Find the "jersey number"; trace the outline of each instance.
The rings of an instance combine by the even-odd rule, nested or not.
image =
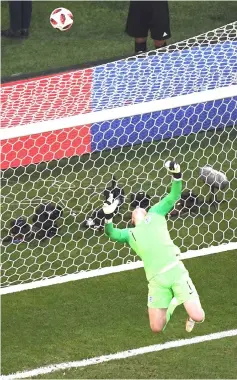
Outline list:
[[[188,285],[190,291],[189,292],[190,295],[194,292],[191,285],[190,285],[189,281],[187,281],[187,285]]]

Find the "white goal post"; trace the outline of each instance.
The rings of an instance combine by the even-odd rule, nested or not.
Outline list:
[[[189,212],[177,218],[168,215],[168,224],[173,241],[180,247],[182,259],[235,250],[237,246],[235,233],[237,217],[235,202],[236,197],[237,159],[237,21],[223,27],[159,50],[88,69],[62,73],[4,84],[1,89],[2,107],[0,137],[2,147],[1,156],[1,224],[2,278],[0,294],[4,294],[141,267],[142,263],[128,248],[112,242],[98,229],[85,227],[84,221],[103,205],[103,193],[115,176],[125,195],[115,221],[119,228],[126,228],[130,222],[132,195],[144,190],[151,198],[151,204],[155,203],[168,192],[170,181],[162,165],[166,159],[176,159],[181,163],[184,176],[184,190],[194,192],[200,201],[197,212]],[[215,189],[200,179],[200,169],[207,165],[227,176],[228,186]],[[48,226],[39,221],[46,209],[37,213],[37,207],[48,204],[61,208],[57,218]],[[22,227],[13,229],[20,217],[28,231],[23,233]]]

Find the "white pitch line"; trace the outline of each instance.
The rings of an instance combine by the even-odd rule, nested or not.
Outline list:
[[[51,373],[56,371],[89,366],[106,362],[114,360],[124,359],[135,356],[165,350],[172,348],[180,347],[209,341],[216,340],[228,337],[232,337],[237,335],[237,329],[233,330],[224,331],[207,335],[199,336],[188,339],[184,339],[173,341],[168,342],[161,344],[152,345],[135,349],[133,349],[112,354],[71,362],[66,362],[37,368],[32,370],[14,373],[15,374],[5,375],[1,376],[1,380],[10,380],[28,378],[34,377],[39,375]]]

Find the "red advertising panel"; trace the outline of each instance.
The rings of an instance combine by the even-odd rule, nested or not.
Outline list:
[[[56,119],[63,118],[89,112],[91,111],[92,69],[87,69],[66,73],[56,74],[45,77],[36,78],[9,83],[2,86],[1,97],[2,106],[1,115],[1,128],[11,128],[17,125],[27,126],[27,124],[42,121],[51,120],[55,123]],[[61,130],[36,134],[29,132],[29,136],[15,138],[2,141],[1,158],[1,169],[34,163],[78,155],[90,152],[91,148],[90,125],[74,128],[68,128]]]

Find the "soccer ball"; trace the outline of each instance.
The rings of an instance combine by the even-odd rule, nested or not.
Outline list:
[[[70,29],[73,23],[73,16],[71,12],[68,9],[64,8],[57,8],[51,13],[50,18],[50,22],[53,27],[53,28],[57,29],[61,31],[66,31]]]

